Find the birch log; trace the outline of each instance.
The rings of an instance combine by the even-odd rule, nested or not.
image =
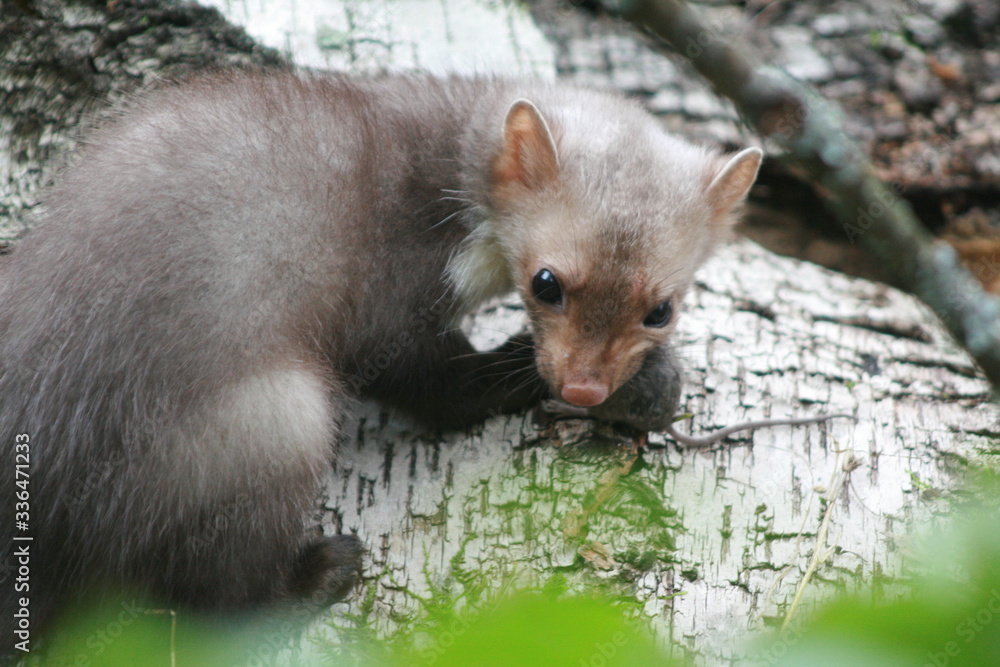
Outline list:
[[[442,592],[471,609],[516,587],[552,584],[583,592],[599,586],[634,601],[664,644],[705,664],[749,663],[748,631],[783,621],[801,589],[796,619],[831,593],[873,584],[890,597],[904,572],[902,555],[913,531],[947,510],[946,497],[967,462],[998,447],[1000,412],[989,400],[987,384],[918,302],[884,285],[851,278],[772,254],[744,239],[727,245],[703,268],[680,321],[678,340],[687,368],[683,407],[695,416],[680,427],[696,434],[742,420],[847,411],[858,418],[810,426],[761,430],[705,450],[682,450],[659,433],[645,436],[582,420],[556,420],[536,412],[491,420],[467,433],[430,434],[372,404],[358,404],[343,429],[340,461],[316,510],[327,532],[356,531],[370,548],[362,589],[311,631],[323,641],[349,645],[360,623],[376,638],[386,638],[425,615],[424,600]],[[281,3],[223,3],[222,8],[276,48],[315,44],[325,64],[380,70],[428,65],[426,41],[436,41],[446,54],[441,67],[460,67],[446,55],[466,48],[451,43],[464,38],[500,51],[492,60],[507,73],[550,75],[556,56],[521,8],[488,3],[364,4],[343,2],[310,15],[311,3],[296,3],[295,14],[263,21],[250,14],[255,4],[276,12]],[[42,182],[53,154],[41,151],[42,165],[3,161],[7,219],[31,207],[36,190],[12,182]],[[524,325],[518,304],[505,301],[488,308],[471,325],[483,346]],[[430,37],[412,36],[410,23],[393,23],[415,5],[446,26]],[[284,658],[298,664],[315,658],[316,643],[304,642]],[[273,638],[246,648],[250,664]],[[16,90],[8,71],[4,91]]]

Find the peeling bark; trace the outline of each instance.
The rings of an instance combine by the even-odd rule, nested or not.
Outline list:
[[[316,513],[327,531],[358,531],[370,549],[362,589],[313,632],[350,650],[348,638],[362,632],[380,640],[420,618],[427,599],[441,592],[473,609],[517,586],[548,584],[582,592],[601,587],[633,601],[662,641],[705,664],[749,663],[746,630],[783,623],[798,591],[803,590],[792,628],[812,604],[838,591],[869,585],[886,598],[896,596],[911,527],[925,524],[948,509],[948,492],[966,462],[1000,446],[1000,412],[966,354],[953,345],[925,307],[891,287],[838,275],[809,264],[775,256],[746,240],[724,246],[701,272],[681,318],[677,341],[687,368],[682,407],[695,416],[678,427],[696,434],[747,419],[791,417],[845,411],[858,417],[805,427],[763,429],[705,450],[681,450],[660,433],[644,435],[583,420],[558,420],[536,413],[491,420],[467,433],[440,435],[425,432],[374,405],[361,404],[345,426],[340,459]],[[0,109],[0,136],[20,127],[0,149],[5,178],[0,219],[16,219],[35,202],[37,184],[46,181],[52,153],[68,144],[81,114],[169,63],[146,61],[164,45],[141,30],[109,50],[96,46],[107,28],[78,29],[82,50],[55,59],[63,68],[35,65],[6,32],[0,56],[6,64],[20,52],[24,66],[0,68],[0,87],[13,103]],[[222,60],[274,64],[279,56],[248,43],[233,50],[205,35],[230,34],[210,12],[180,27],[169,21],[163,30],[223,51]],[[483,348],[524,324],[517,304],[504,303],[486,310],[476,322]],[[688,112],[717,102],[689,80]],[[7,8],[3,20],[55,31],[60,21],[12,17]],[[56,75],[84,67],[96,47],[102,75]],[[110,19],[104,8],[85,4],[86,25]],[[303,645],[294,658],[304,662],[316,646]],[[42,118],[34,130],[16,116]],[[119,51],[137,40],[150,50]],[[530,62],[551,61],[551,53],[535,54]],[[724,135],[739,140],[735,124]],[[247,646],[249,660],[261,646]]]

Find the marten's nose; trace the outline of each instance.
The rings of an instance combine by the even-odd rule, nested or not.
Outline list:
[[[600,384],[568,384],[563,387],[561,393],[561,398],[566,402],[579,407],[593,407],[602,403],[608,396],[608,387]]]

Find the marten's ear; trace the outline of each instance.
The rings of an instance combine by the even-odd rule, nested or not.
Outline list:
[[[711,181],[707,190],[707,197],[715,218],[719,219],[727,214],[744,199],[755,180],[764,154],[759,148],[751,147],[739,152],[725,163]]]
[[[529,100],[519,99],[509,108],[504,122],[502,145],[493,167],[494,184],[497,188],[518,184],[533,190],[537,190],[550,183],[558,176],[559,164],[554,140],[546,122],[537,108]]]

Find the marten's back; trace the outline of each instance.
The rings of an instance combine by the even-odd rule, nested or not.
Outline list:
[[[438,202],[441,184],[456,182],[458,139],[448,122],[445,84],[399,83],[408,90],[423,90],[424,107],[438,105],[431,122],[405,115],[384,97],[407,98],[403,91],[360,85],[345,79],[285,76],[217,75],[151,94],[96,131],[45,199],[39,226],[4,261],[0,294],[0,436],[8,471],[13,469],[15,435],[30,435],[34,590],[62,585],[93,568],[115,576],[129,571],[140,551],[171,531],[212,504],[227,503],[227,478],[266,478],[268,465],[295,469],[294,459],[277,461],[296,426],[334,384],[330,366],[385,334],[376,311],[398,314],[401,301],[434,302],[447,292],[440,278],[452,247],[463,234],[452,225],[426,231],[458,209],[456,202]],[[250,450],[243,463],[223,460],[217,444],[179,434],[240,430],[196,421],[222,397],[245,410],[274,444],[274,455]],[[299,484],[307,488],[332,447],[331,417],[323,413],[308,432]],[[288,408],[289,433],[270,432],[263,410]],[[10,562],[13,522],[6,519],[0,532],[3,562]],[[261,509],[257,521],[280,523],[288,517]],[[414,166],[413,154],[422,151],[442,159]],[[14,475],[4,475],[4,498],[14,498]],[[45,596],[35,595],[35,614],[44,614]],[[9,620],[10,593],[4,593],[1,612]]]
[[[443,268],[453,227],[424,235],[429,224],[405,212],[423,197],[430,199],[432,184],[415,193],[408,153],[418,145],[401,116],[386,117],[385,104],[372,92],[343,79],[240,75],[232,80],[217,76],[185,84],[183,96],[168,88],[137,102],[118,120],[98,130],[46,198],[40,224],[4,262],[0,295],[0,395],[4,404],[0,435],[31,429],[60,445],[44,449],[46,472],[63,454],[97,441],[112,441],[124,418],[154,396],[160,404],[191,400],[293,348],[305,349],[324,336],[332,349],[351,345],[342,332],[369,328],[370,295],[417,289],[422,257]],[[399,263],[396,250],[408,246],[407,236],[435,252],[414,253]],[[444,147],[441,164],[454,163],[456,146]],[[445,203],[430,214],[445,217],[456,208]]]

